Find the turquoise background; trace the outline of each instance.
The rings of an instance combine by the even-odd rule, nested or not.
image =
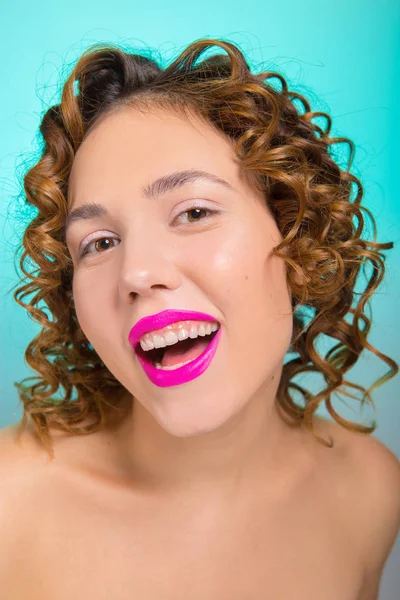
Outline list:
[[[357,146],[352,170],[361,180],[365,188],[364,203],[377,219],[379,241],[395,241],[395,248],[388,252],[386,278],[371,303],[374,322],[370,342],[399,362],[398,326],[400,213],[397,178],[399,157],[398,147],[400,114],[398,98],[399,25],[400,11],[395,2],[301,2],[252,2],[250,11],[235,2],[203,2],[201,7],[177,2],[168,3],[154,2],[148,9],[136,2],[95,2],[41,3],[39,8],[28,2],[17,2],[2,9],[0,16],[0,40],[2,55],[2,86],[0,118],[0,241],[1,263],[0,295],[1,377],[0,427],[16,421],[22,413],[13,382],[32,374],[22,358],[26,346],[40,328],[15,302],[8,291],[16,280],[13,257],[15,247],[21,236],[21,223],[14,217],[23,174],[38,150],[38,129],[41,117],[48,106],[59,101],[61,85],[81,52],[94,42],[110,42],[140,50],[149,47],[160,52],[164,60],[172,59],[189,43],[201,37],[221,37],[239,45],[254,69],[261,68],[279,71],[286,77],[291,88],[305,94],[314,109],[327,111],[333,118],[333,134],[349,137]],[[374,434],[400,455],[399,424],[400,420],[399,381],[397,377],[373,393],[379,426]],[[387,369],[381,360],[366,352],[351,373],[351,380],[369,385]],[[360,414],[358,403],[353,402],[354,414],[338,400],[333,406],[344,416],[368,424],[375,415],[372,408]],[[345,145],[337,147],[339,151],[347,153]]]
[[[59,101],[61,86],[79,55],[91,44],[100,41],[131,47],[138,51],[151,47],[168,62],[189,43],[201,37],[220,37],[238,44],[254,70],[261,69],[277,70],[286,77],[291,88],[307,96],[313,109],[327,111],[333,118],[332,134],[350,137],[357,147],[352,170],[361,180],[365,188],[364,202],[378,221],[378,241],[395,241],[395,248],[388,252],[386,278],[371,302],[373,325],[370,342],[399,362],[398,326],[400,213],[397,178],[399,156],[398,147],[400,114],[398,98],[399,87],[398,72],[400,11],[395,2],[318,2],[314,1],[275,3],[251,2],[251,10],[245,10],[240,2],[203,2],[201,7],[176,1],[168,4],[155,2],[147,8],[136,2],[95,2],[41,3],[39,8],[28,2],[17,2],[2,9],[0,16],[0,42],[2,53],[2,86],[0,118],[0,238],[1,274],[0,285],[1,385],[0,427],[17,421],[22,413],[13,382],[33,374],[26,364],[23,355],[27,345],[40,327],[15,303],[9,290],[16,280],[13,254],[24,224],[16,219],[17,201],[23,174],[38,150],[38,129],[41,117],[48,106]],[[399,376],[373,393],[377,413],[370,408],[360,412],[358,402],[347,400],[354,412],[338,399],[333,406],[345,417],[367,424],[376,416],[379,425],[374,434],[381,439],[400,457],[399,425],[400,421]],[[368,351],[352,371],[350,379],[368,385],[385,372],[386,366]],[[347,147],[343,145],[336,148],[347,157]]]
[[[15,208],[25,167],[34,159],[30,153],[38,150],[37,133],[41,117],[48,106],[58,101],[61,85],[78,56],[93,42],[109,42],[129,46],[138,51],[149,47],[159,50],[163,57],[173,58],[189,43],[202,37],[220,37],[238,44],[252,66],[278,71],[286,77],[291,88],[306,95],[314,109],[328,112],[333,118],[333,134],[349,137],[357,146],[352,172],[361,179],[365,190],[363,203],[371,210],[378,223],[378,241],[394,241],[396,247],[388,253],[386,278],[371,303],[374,322],[369,341],[399,363],[399,289],[400,204],[398,183],[400,124],[399,93],[399,72],[400,10],[398,1],[359,0],[326,2],[313,0],[274,2],[264,0],[247,3],[228,1],[194,3],[154,0],[150,3],[127,1],[106,2],[99,0],[35,3],[17,0],[3,5],[0,11],[1,86],[0,103],[0,353],[0,428],[17,421],[23,415],[13,382],[33,374],[24,361],[24,349],[40,328],[15,302],[8,291],[16,281],[13,254],[21,235],[21,225],[15,219]],[[377,414],[370,409],[360,412],[358,403],[334,401],[334,408],[346,418],[367,424],[376,416],[379,425],[374,434],[400,457],[400,392],[398,376],[373,393]],[[350,379],[369,386],[387,367],[374,355],[366,353],[350,374]],[[396,548],[387,564],[379,598],[390,600],[396,585],[395,557],[400,554]],[[322,408],[318,414],[328,415]]]

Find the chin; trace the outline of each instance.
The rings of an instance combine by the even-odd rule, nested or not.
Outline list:
[[[207,394],[206,398],[200,399],[192,396],[190,400],[184,399],[177,400],[171,399],[167,402],[159,403],[149,411],[157,422],[161,428],[174,437],[187,438],[203,435],[219,430],[225,426],[245,408],[246,404],[239,400],[236,403],[232,401],[233,392],[229,399],[220,395]]]

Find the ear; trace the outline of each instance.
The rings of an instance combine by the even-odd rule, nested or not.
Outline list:
[[[297,285],[302,286],[309,283],[312,278],[312,274],[316,269],[317,265],[315,261],[313,261],[308,263],[303,267],[297,264],[298,270],[292,269],[292,277],[294,281]]]
[[[298,271],[293,271],[292,274],[292,278],[295,283],[299,286],[303,286],[308,281],[308,277],[305,275],[303,271],[300,273],[296,272]]]

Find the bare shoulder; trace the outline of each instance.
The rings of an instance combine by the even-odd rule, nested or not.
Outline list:
[[[0,478],[1,482],[0,495],[0,529],[3,534],[5,527],[13,521],[9,519],[10,511],[14,512],[21,509],[24,514],[29,507],[29,501],[32,497],[33,491],[39,487],[41,479],[46,474],[46,468],[50,460],[48,455],[40,441],[32,424],[28,424],[19,438],[18,433],[18,423],[0,429]]]
[[[360,552],[364,565],[364,586],[358,600],[374,600],[378,598],[379,585],[385,564],[394,546],[400,527],[400,462],[394,452],[375,436],[370,434],[353,433],[335,422],[326,421],[321,428],[345,450],[343,454],[346,464],[344,481],[348,494],[346,498],[349,502],[347,511],[348,525]]]
[[[34,462],[44,455],[43,448],[39,442],[37,434],[32,424],[29,421],[19,437],[18,432],[19,422],[0,429],[0,469],[5,475],[7,471],[15,472],[16,467],[26,465],[30,458]]]
[[[365,574],[364,587],[359,600],[374,600],[378,597],[379,585],[385,564],[392,550],[399,532],[400,524],[400,462],[394,453],[383,443],[374,436],[363,437],[354,444],[353,452],[355,466],[358,470],[360,484],[357,507],[363,520],[364,530],[362,536],[365,565]]]
[[[391,449],[376,437],[371,435],[357,434],[352,434],[350,470],[359,487],[358,508],[364,520],[368,537],[368,551],[367,560],[372,568],[381,567],[388,556],[398,534],[400,525],[400,461]]]
[[[40,469],[40,465],[45,464],[44,452],[40,450],[40,446],[31,427],[27,427],[23,432],[20,438],[17,437],[18,429],[18,424],[14,424],[0,429],[0,476],[2,484],[0,495],[0,525],[5,526],[2,518],[6,507],[12,507],[17,501],[23,491],[31,485]]]
[[[3,582],[9,569],[10,556],[15,556],[15,549],[19,547],[23,532],[27,509],[29,505],[29,490],[33,479],[31,465],[35,465],[33,441],[28,433],[24,433],[20,442],[16,441],[17,425],[11,425],[0,430],[0,478],[1,482],[0,495],[0,537],[2,542],[0,546],[0,581]]]

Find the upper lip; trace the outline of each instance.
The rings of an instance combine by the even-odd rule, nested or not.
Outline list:
[[[141,318],[131,329],[128,336],[128,340],[131,346],[135,349],[141,337],[147,333],[164,327],[170,324],[185,320],[197,320],[219,322],[211,315],[201,312],[182,309],[168,309],[161,312]]]

